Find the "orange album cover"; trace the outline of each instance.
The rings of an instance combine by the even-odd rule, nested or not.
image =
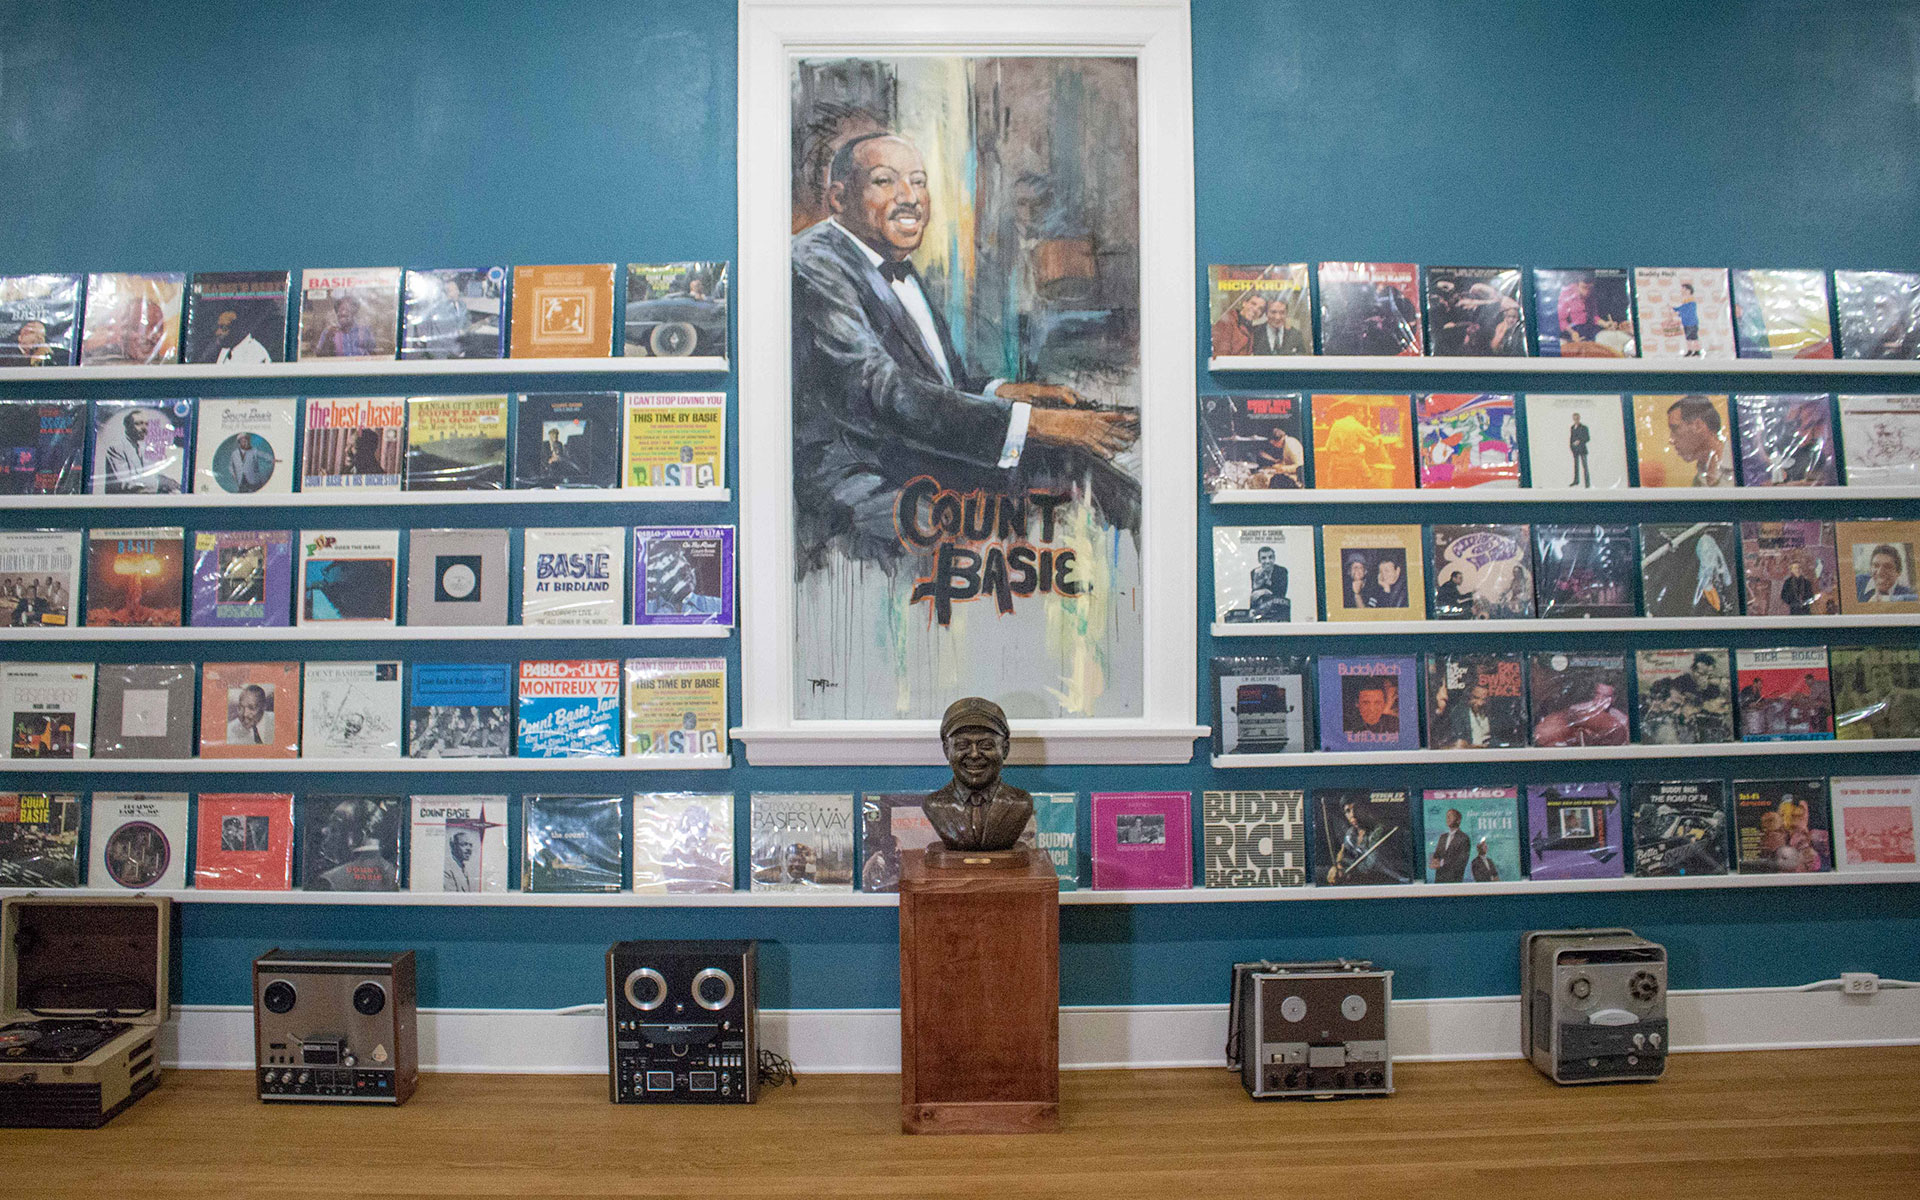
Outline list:
[[[290,890],[293,816],[291,793],[213,794],[202,793],[198,798],[194,887],[200,890]]]
[[[510,358],[611,357],[615,326],[615,264],[516,266],[513,271]]]
[[[301,712],[301,663],[207,662],[202,669],[200,740],[200,758],[297,758]]]
[[[1416,487],[1410,395],[1346,395],[1316,394],[1311,398],[1314,484],[1315,489],[1410,489]]]

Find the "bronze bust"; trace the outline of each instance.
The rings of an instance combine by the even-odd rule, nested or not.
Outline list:
[[[1001,781],[999,775],[1010,747],[1009,727],[1003,710],[991,700],[971,696],[952,703],[940,723],[943,749],[955,778],[925,799],[922,810],[948,850],[992,852],[1012,849],[1034,815],[1031,794]]]

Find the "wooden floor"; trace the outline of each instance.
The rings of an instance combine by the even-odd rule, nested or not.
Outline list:
[[[1680,1056],[1659,1084],[1559,1089],[1518,1061],[1400,1066],[1397,1097],[1329,1103],[1252,1103],[1225,1070],[1069,1073],[1063,1077],[1062,1134],[1021,1137],[908,1137],[897,1133],[899,1085],[895,1076],[809,1076],[747,1108],[680,1109],[609,1105],[599,1077],[427,1075],[413,1101],[398,1110],[262,1105],[251,1099],[249,1073],[178,1072],[102,1131],[0,1130],[0,1195],[12,1200],[104,1196],[191,1200],[236,1196],[687,1197],[1381,1197],[1606,1197],[1610,1199],[1915,1196],[1920,1190],[1920,1047],[1895,1049]]]

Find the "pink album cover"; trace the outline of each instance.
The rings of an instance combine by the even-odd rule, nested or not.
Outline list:
[[[1180,889],[1192,887],[1191,794],[1184,792],[1153,792],[1149,793],[1094,793],[1091,800],[1093,863],[1093,885],[1096,890],[1143,889]]]

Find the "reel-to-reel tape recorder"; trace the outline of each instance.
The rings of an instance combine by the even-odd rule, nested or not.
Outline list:
[[[611,946],[607,956],[610,1099],[616,1103],[666,1103],[689,1104],[751,1103],[756,1097],[758,1077],[756,942],[712,941],[628,941]]]

